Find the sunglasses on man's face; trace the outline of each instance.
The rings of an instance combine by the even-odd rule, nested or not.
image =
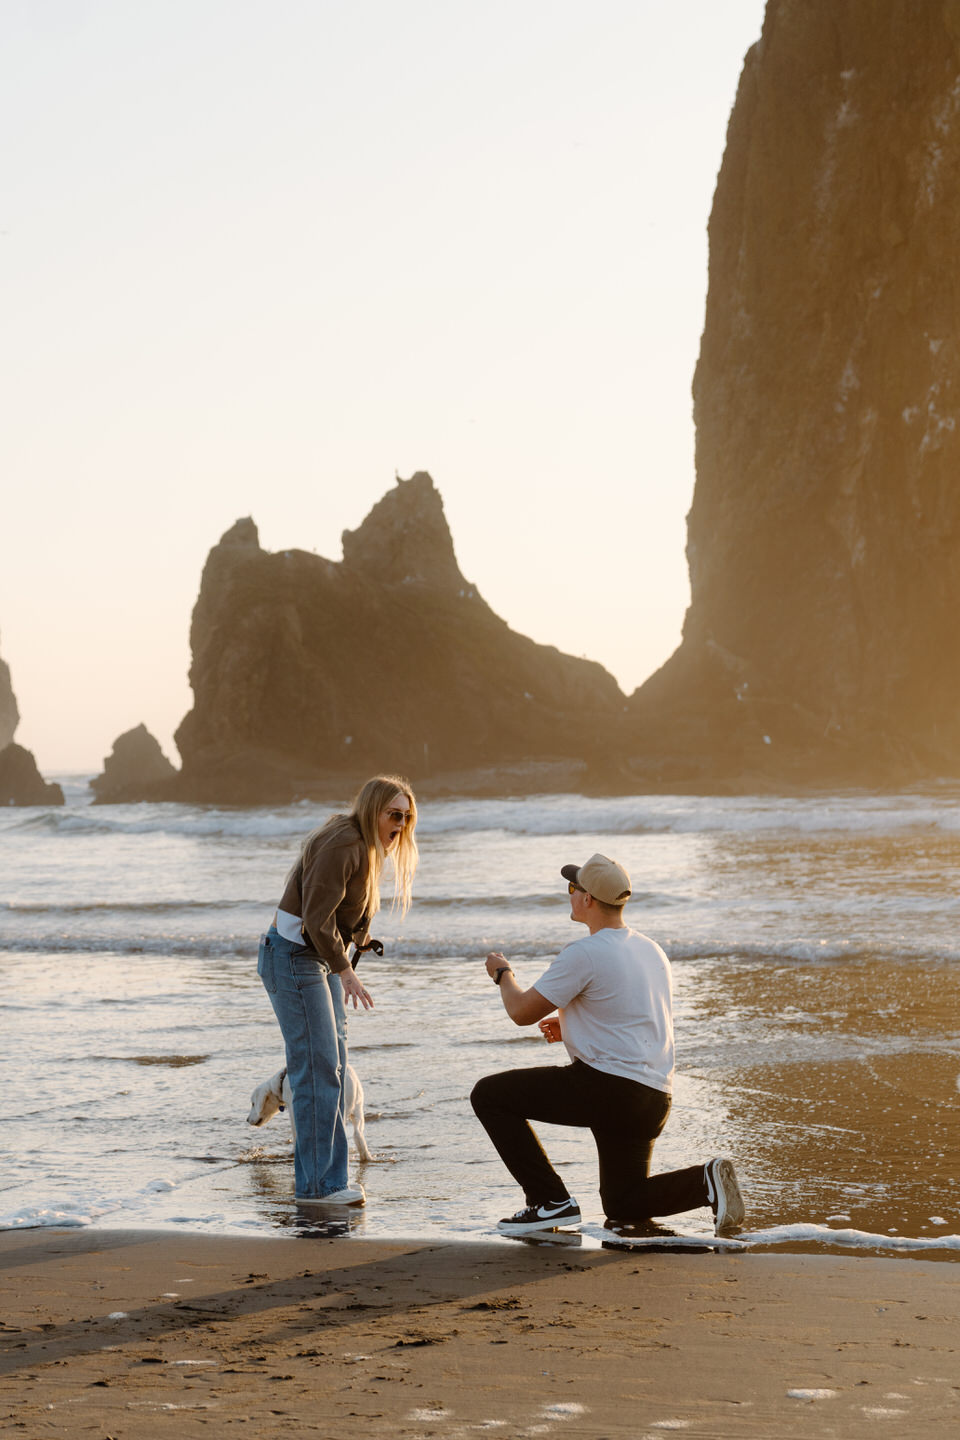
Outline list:
[[[568,882],[568,892],[571,896],[575,893],[586,893],[582,888],[572,882]]]

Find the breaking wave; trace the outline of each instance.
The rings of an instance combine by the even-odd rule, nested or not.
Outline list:
[[[429,800],[421,805],[418,835],[429,836],[498,831],[523,836],[759,833],[776,832],[867,835],[918,832],[960,834],[960,787],[946,785],[921,792],[854,792],[803,797],[755,796],[718,797],[649,795],[593,798],[576,795],[537,795],[524,798]],[[0,812],[0,830],[68,836],[156,834],[297,841],[334,810],[346,808],[346,799],[323,804],[302,802],[277,809],[148,804],[113,806],[74,805],[55,809],[35,808]]]

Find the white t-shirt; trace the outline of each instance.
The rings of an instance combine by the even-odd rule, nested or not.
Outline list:
[[[633,1079],[660,1091],[671,1093],[674,1067],[674,1041],[672,1017],[672,982],[669,961],[661,948],[646,936],[627,928],[606,928],[566,946],[533,987],[559,1009],[563,1039],[569,1055],[599,1070]]]

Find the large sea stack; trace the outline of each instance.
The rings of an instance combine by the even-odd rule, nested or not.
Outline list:
[[[632,698],[638,776],[746,784],[755,780],[896,783],[922,774],[960,774],[960,424],[960,206],[960,2],[946,0],[769,0],[761,39],[746,57],[709,224],[709,297],[694,390],[698,477],[687,529],[692,597],[679,650]]]
[[[298,550],[265,552],[252,519],[239,520],[209,553],[191,626],[193,707],[176,734],[184,765],[174,793],[195,800],[280,803],[303,796],[328,795],[376,770],[395,769],[435,788],[513,790],[571,788],[606,770],[611,732],[623,723],[625,700],[614,679],[598,664],[563,654],[510,631],[460,572],[439,494],[426,472],[396,483],[356,530],[343,535],[343,559],[338,563]]]

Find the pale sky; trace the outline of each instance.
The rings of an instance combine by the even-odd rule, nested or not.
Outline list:
[[[0,656],[9,663],[22,718],[16,740],[34,751],[42,771],[99,770],[117,735],[143,721],[178,764],[171,734],[188,709],[189,621],[207,551],[239,516],[253,515],[266,549],[300,548],[339,560],[342,529],[355,527],[399,474],[428,469],[441,491],[461,570],[514,630],[604,664],[629,694],[676,648],[689,595],[683,545],[694,476],[690,388],[703,321],[707,264],[706,225],[743,57],[760,32],[764,0],[180,0],[0,0],[0,228],[3,564],[0,568]]]

